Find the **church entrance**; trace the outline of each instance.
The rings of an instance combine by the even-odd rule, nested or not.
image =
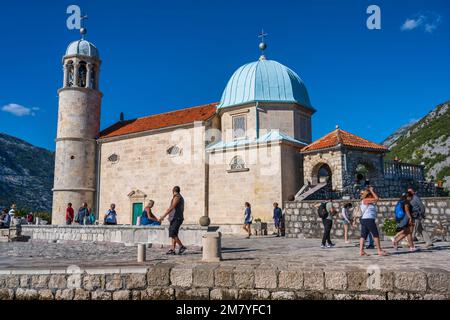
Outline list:
[[[137,223],[137,218],[140,217],[143,211],[143,204],[141,203],[133,203],[132,208],[132,225],[136,225]]]
[[[327,165],[329,164],[322,164],[319,169],[318,172],[317,177],[317,181],[320,183],[327,183],[331,184],[332,182],[332,175],[331,168]]]

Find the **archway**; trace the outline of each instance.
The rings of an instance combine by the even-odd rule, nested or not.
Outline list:
[[[327,183],[332,184],[332,171],[330,167],[327,163],[321,162],[317,164],[313,168],[312,172],[311,181],[313,185],[326,182]]]

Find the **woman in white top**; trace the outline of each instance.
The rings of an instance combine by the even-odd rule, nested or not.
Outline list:
[[[375,242],[379,256],[384,256],[388,254],[382,250],[380,241],[379,236],[378,229],[375,222],[376,216],[377,218],[376,204],[379,198],[372,187],[369,187],[368,189],[362,192],[362,201],[360,206],[361,210],[361,221],[360,219],[361,227],[360,250],[360,256],[366,256],[370,255],[364,251],[364,244],[370,232],[375,240]]]

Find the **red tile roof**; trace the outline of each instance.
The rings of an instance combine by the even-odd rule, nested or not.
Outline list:
[[[305,147],[300,151],[313,151],[318,150],[325,149],[337,146],[340,144],[349,147],[367,149],[374,150],[382,152],[387,152],[388,148],[382,145],[374,143],[338,128]]]
[[[217,103],[212,103],[210,104],[202,105],[180,110],[148,116],[131,120],[120,121],[100,132],[100,138],[106,138],[140,132],[167,127],[192,123],[196,121],[204,121],[209,119],[215,114]]]

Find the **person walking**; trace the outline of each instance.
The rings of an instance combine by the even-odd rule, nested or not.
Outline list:
[[[85,219],[89,214],[88,206],[86,202],[85,201],[82,205],[82,207],[80,207],[77,214],[74,221],[81,225],[84,225],[85,221]]]
[[[252,217],[251,210],[251,206],[249,202],[245,202],[244,207],[245,205],[244,216],[244,222],[243,229],[247,232],[248,236],[245,238],[249,239],[251,236],[251,226],[253,218]]]
[[[281,228],[282,216],[283,214],[281,208],[280,209],[277,202],[274,202],[273,205],[274,208],[273,213],[274,224],[276,229],[277,234],[276,237],[280,237],[281,235]]]
[[[426,249],[433,246],[432,240],[430,236],[424,227],[422,222],[425,218],[425,207],[423,203],[416,193],[414,187],[409,187],[407,192],[412,194],[412,198],[410,201],[414,226],[413,235],[413,239],[420,235],[425,242]]]
[[[403,194],[396,206],[396,218],[399,213],[404,215],[399,219],[398,224],[397,231],[399,231],[396,235],[393,240],[393,245],[394,249],[398,250],[398,243],[406,237],[409,247],[410,252],[416,251],[412,236],[414,228],[414,221],[412,217],[412,208],[411,201],[413,197],[412,193],[408,192],[407,194]]]
[[[115,205],[113,202],[110,206],[110,209],[108,209],[104,217],[104,224],[107,225],[117,225],[117,214],[115,209]]]
[[[172,190],[173,196],[169,207],[159,220],[160,224],[164,220],[166,216],[169,216],[169,237],[172,238],[172,248],[165,254],[171,255],[175,255],[176,246],[178,243],[179,249],[178,254],[183,254],[187,249],[182,243],[178,236],[180,228],[184,220],[184,199],[181,194],[179,186],[175,186]]]
[[[74,220],[74,209],[72,207],[72,203],[68,203],[66,210],[65,220],[67,225],[71,225]]]
[[[362,192],[362,201],[360,205],[361,209],[361,221],[360,219],[361,226],[360,249],[360,256],[370,256],[364,250],[365,242],[370,232],[374,238],[378,253],[379,256],[385,256],[388,254],[382,250],[379,235],[378,229],[375,222],[377,215],[377,210],[376,203],[378,202],[379,198],[375,191],[370,185],[367,189]]]
[[[336,213],[336,210],[333,205],[331,197],[328,201],[321,203],[318,208],[318,214],[321,219],[324,227],[324,231],[322,241],[321,248],[330,248],[334,246],[334,245],[331,241],[331,232],[333,221],[333,217]]]
[[[346,203],[342,209],[341,212],[341,222],[343,223],[344,231],[344,240],[347,245],[351,242],[348,240],[348,233],[349,227],[353,225],[353,220],[351,216],[351,211],[353,207],[352,203]]]

